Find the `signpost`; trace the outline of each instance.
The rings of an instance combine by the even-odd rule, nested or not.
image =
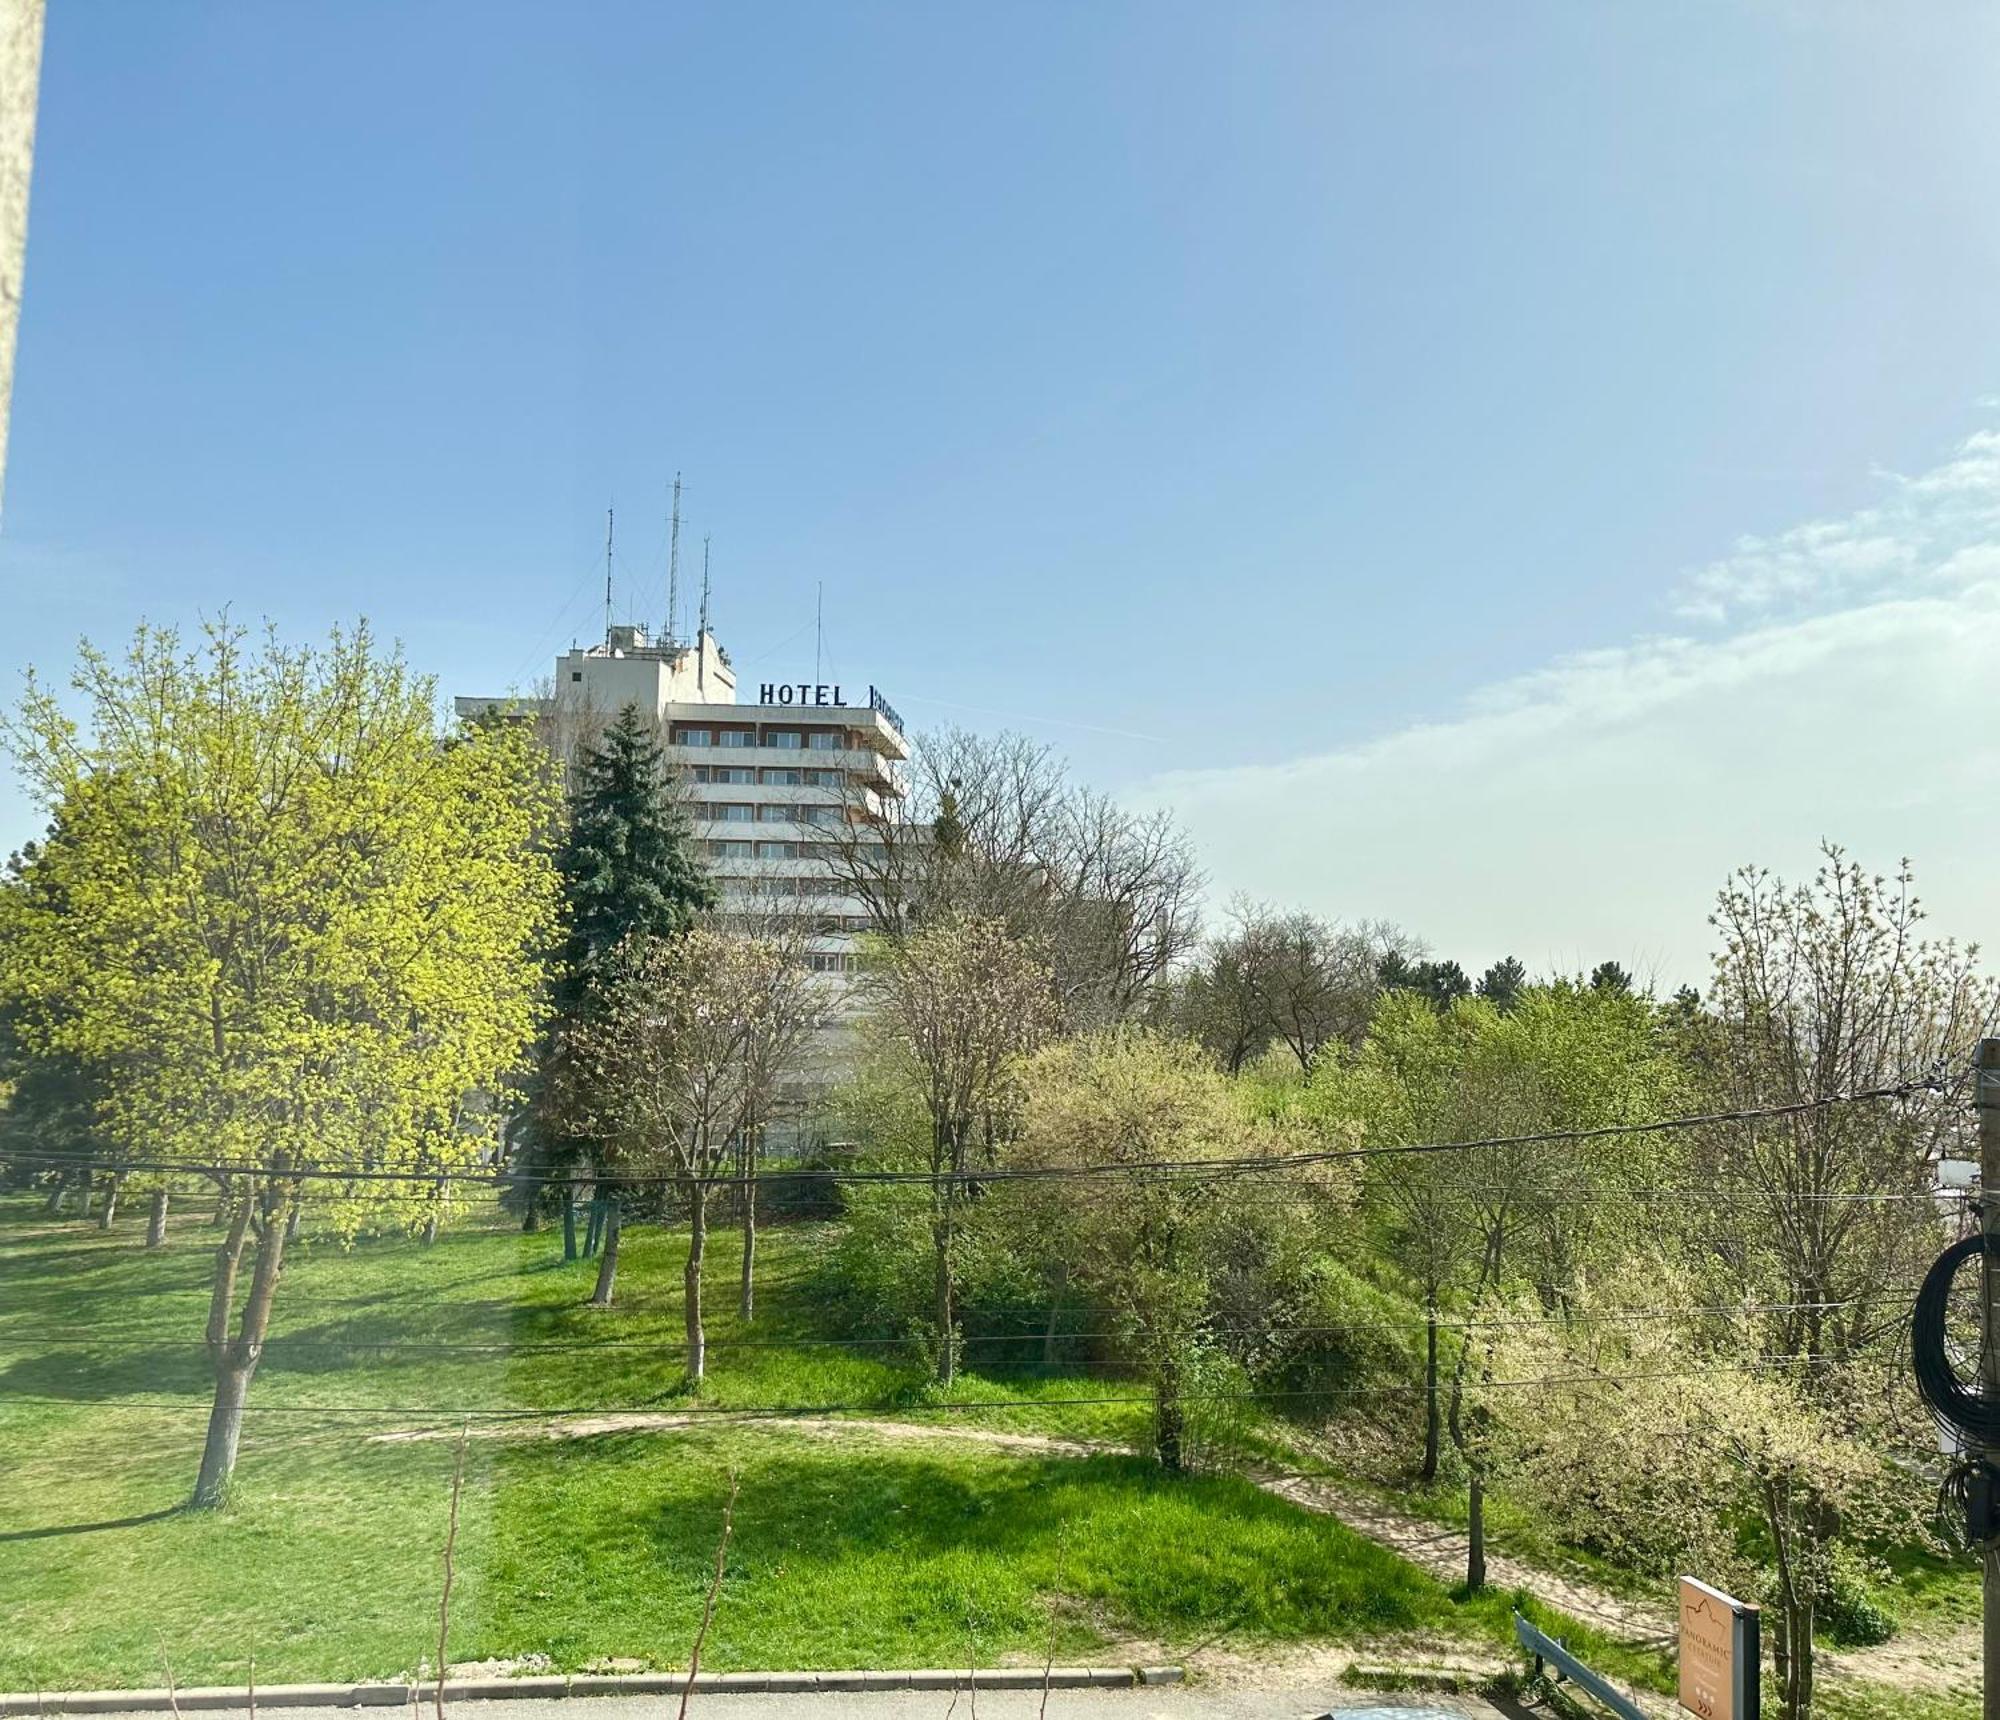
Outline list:
[[[1759,1608],[1737,1601],[1703,1582],[1684,1576],[1679,1580],[1679,1702],[1700,1720],[1758,1720],[1760,1688]]]

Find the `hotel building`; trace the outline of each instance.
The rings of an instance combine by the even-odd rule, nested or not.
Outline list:
[[[837,839],[852,823],[882,816],[904,790],[900,766],[909,755],[900,717],[872,686],[858,699],[842,684],[761,682],[755,703],[739,702],[737,680],[726,653],[703,625],[692,642],[652,641],[643,625],[611,626],[602,642],[558,657],[548,698],[457,697],[461,717],[493,713],[534,717],[570,756],[629,704],[658,726],[668,762],[683,783],[697,839],[722,892],[725,916],[787,915],[806,921],[808,960],[816,970],[839,975],[851,971],[864,918],[862,904],[841,892],[832,862]]]

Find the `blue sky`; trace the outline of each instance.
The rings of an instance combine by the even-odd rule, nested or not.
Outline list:
[[[2000,478],[1983,440],[2000,422],[2000,138],[1989,113],[2000,14],[1966,5],[693,6],[105,4],[51,13],[0,571],[0,674],[65,669],[76,641],[231,608],[304,635],[364,613],[450,692],[520,684],[600,623],[603,508],[618,506],[621,609],[662,609],[667,485],[684,471],[689,543],[713,533],[717,629],[750,679],[809,676],[815,588],[824,583],[831,672],[881,686],[915,724],[1015,725],[1061,745],[1089,778],[1187,818],[1215,882],[1346,916],[1392,915],[1470,962],[1515,949],[1537,967],[1618,955],[1674,977],[1699,970],[1705,900],[1738,860],[1805,871],[1824,832],[1884,866],[1911,852],[1942,926],[1972,938],[1996,928],[1995,814],[1976,810],[1994,721]],[[37,822],[12,784],[0,790],[0,846]]]

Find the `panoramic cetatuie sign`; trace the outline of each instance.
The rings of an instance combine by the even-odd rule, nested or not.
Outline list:
[[[1699,1580],[1683,1576],[1679,1581],[1679,1703],[1701,1720],[1757,1720],[1759,1709],[1760,1659],[1758,1607],[1742,1603]]]

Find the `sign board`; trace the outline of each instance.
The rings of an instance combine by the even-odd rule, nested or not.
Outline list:
[[[1681,1706],[1702,1720],[1758,1720],[1760,1684],[1759,1611],[1700,1581],[1684,1576],[1679,1581],[1679,1699]]]

